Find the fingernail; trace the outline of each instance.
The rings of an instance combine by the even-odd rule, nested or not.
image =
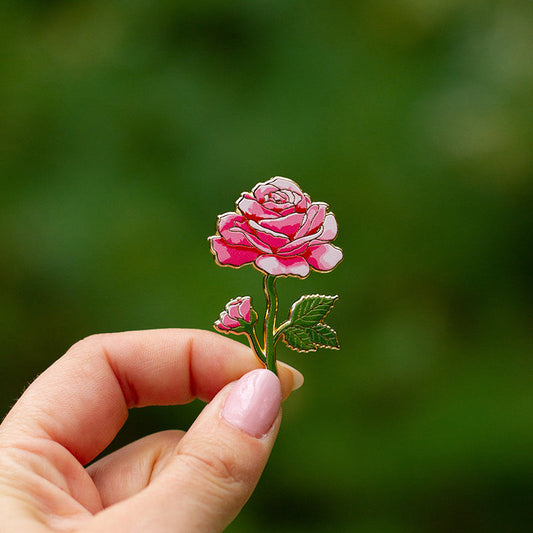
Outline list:
[[[278,368],[283,367],[289,370],[292,376],[292,386],[291,391],[293,392],[298,389],[303,385],[304,381],[304,377],[302,373],[293,367],[283,362],[279,361],[277,362]]]
[[[250,372],[245,375],[235,384],[226,401],[221,414],[228,423],[254,437],[258,438],[268,433],[279,411],[281,400],[281,387],[277,376],[271,371],[264,369],[259,369]]]
[[[302,373],[295,369],[292,369],[293,377],[293,384],[292,391],[294,391],[298,389],[303,385],[304,381],[304,377]]]

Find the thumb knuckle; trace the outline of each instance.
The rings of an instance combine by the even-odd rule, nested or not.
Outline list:
[[[223,449],[211,450],[206,448],[199,450],[188,450],[180,453],[181,459],[186,467],[191,471],[191,475],[201,478],[210,486],[225,492],[239,492],[248,488],[252,483],[252,476],[247,467],[240,462],[236,451],[229,449]]]

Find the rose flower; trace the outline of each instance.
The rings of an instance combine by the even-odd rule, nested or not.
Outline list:
[[[240,267],[247,264],[253,264],[257,269],[274,276],[297,276],[301,278],[307,277],[312,269],[323,272],[331,271],[342,259],[342,250],[330,243],[337,236],[337,224],[334,214],[327,212],[328,207],[327,203],[313,202],[292,180],[281,177],[276,177],[255,186],[251,193],[242,193],[236,204],[236,212],[226,213],[218,217],[217,234],[209,239],[218,264],[225,266]]]

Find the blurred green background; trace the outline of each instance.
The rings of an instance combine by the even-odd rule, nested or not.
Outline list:
[[[25,385],[77,340],[95,332],[166,327],[210,328],[228,299],[245,292],[261,300],[261,276],[251,267],[235,270],[215,266],[206,238],[214,232],[217,214],[231,210],[240,193],[277,174],[295,179],[314,200],[328,202],[338,218],[345,260],[334,273],[279,281],[282,313],[303,293],[341,294],[341,299],[327,321],[338,330],[342,351],[298,354],[282,347],[277,355],[305,373],[306,385],[285,404],[281,435],[256,493],[228,532],[530,532],[533,515],[533,178],[533,4],[528,0],[488,1],[431,0],[297,1],[69,1],[3,0],[0,9],[0,257],[1,415],[5,414]],[[135,409],[113,447],[164,428],[186,428],[203,406],[197,401],[189,406]]]

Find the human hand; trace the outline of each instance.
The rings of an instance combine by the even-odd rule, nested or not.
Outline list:
[[[54,531],[91,532],[187,532],[204,533],[222,531],[238,513],[254,489],[268,458],[278,431],[281,417],[280,401],[304,381],[300,373],[280,363],[279,379],[270,371],[262,369],[247,347],[227,338],[206,331],[169,329],[96,335],[80,341],[33,382],[8,414],[0,426],[0,532],[47,533]],[[150,405],[185,404],[196,397],[209,402],[188,431],[163,431],[138,440],[88,466],[84,467],[108,446],[126,420],[129,408]]]

